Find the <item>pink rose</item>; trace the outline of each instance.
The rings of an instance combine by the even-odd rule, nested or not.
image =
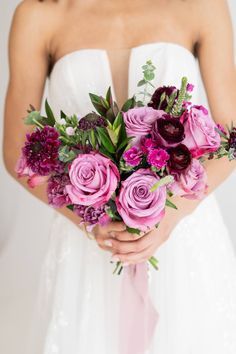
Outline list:
[[[88,154],[80,154],[72,163],[69,170],[69,175],[71,184],[65,187],[68,194],[73,204],[76,204],[88,206],[99,207],[105,204],[116,190],[118,182],[120,179],[119,172],[116,166],[112,161],[98,153],[92,153]]]
[[[181,196],[190,199],[201,199],[205,195],[207,188],[207,175],[205,170],[201,163],[196,159],[192,159],[191,163],[188,169],[185,170],[185,172],[175,176],[175,181],[171,184],[169,186],[170,191],[175,195]]]
[[[194,157],[199,157],[207,153],[216,151],[220,146],[221,139],[219,133],[215,130],[216,124],[208,113],[208,110],[202,106],[192,106],[189,112],[185,112],[180,119],[184,125],[185,131],[185,138],[182,143],[186,145],[189,149]]]
[[[140,169],[131,175],[124,181],[123,181],[119,195],[116,200],[117,209],[125,224],[129,227],[138,229],[142,231],[152,228],[164,217],[166,198],[166,187],[162,186],[153,192],[149,191],[159,179],[157,175],[149,169]]]
[[[30,188],[33,188],[46,182],[47,178],[47,176],[44,176],[38,175],[35,173],[28,167],[26,159],[24,155],[21,155],[18,160],[16,165],[15,170],[18,175],[18,178],[24,177],[28,177],[28,178],[27,182]]]
[[[139,144],[142,137],[150,133],[152,128],[152,124],[166,112],[160,110],[156,110],[151,107],[137,107],[139,108],[134,108],[127,111],[128,112],[123,112],[123,117],[126,128],[127,134],[129,136],[131,136],[135,138],[132,140],[132,144],[135,145]]]

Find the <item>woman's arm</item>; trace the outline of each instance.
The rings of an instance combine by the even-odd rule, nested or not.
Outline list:
[[[40,109],[43,92],[49,67],[50,39],[57,20],[61,15],[58,11],[57,4],[50,2],[43,4],[36,1],[24,1],[16,10],[12,23],[9,41],[9,54],[10,76],[5,105],[4,144],[4,159],[6,168],[11,176],[32,194],[43,202],[48,203],[46,189],[46,184],[33,189],[29,188],[24,178],[18,179],[15,170],[16,163],[20,155],[23,144],[25,140],[25,134],[29,130],[29,126],[25,126],[22,118],[26,116],[26,111],[31,103],[38,111]],[[105,239],[110,237],[110,232],[125,230],[124,223],[111,223],[106,227],[97,227],[94,233],[99,236],[98,244],[102,249],[111,251],[104,243]],[[76,225],[79,226],[79,217],[66,208],[56,209]]]
[[[201,1],[197,0],[197,4],[196,13],[198,17],[199,29],[198,54],[201,73],[206,90],[210,108],[213,117],[216,122],[225,125],[230,125],[232,120],[236,126],[236,112],[235,108],[236,100],[236,73],[234,61],[233,36],[231,21],[226,0],[213,0]],[[168,239],[170,233],[179,221],[194,210],[200,202],[199,200],[189,200],[175,196],[172,201],[178,206],[178,211],[168,208],[165,217],[160,224],[158,230],[152,231],[136,241],[123,243],[126,234],[122,234],[117,235],[117,240],[111,240],[113,245],[114,254],[122,261],[132,263],[140,262],[146,260],[152,256],[158,247]],[[205,165],[207,171],[209,188],[208,194],[215,190],[234,170],[236,165],[235,161],[229,162],[227,158],[223,158],[220,160],[208,160]]]

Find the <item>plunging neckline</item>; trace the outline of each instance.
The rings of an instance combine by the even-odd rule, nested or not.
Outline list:
[[[127,87],[126,85],[127,93],[127,100],[129,93],[129,85],[130,67],[131,57],[136,50],[147,47],[159,47],[165,45],[174,47],[180,50],[184,51],[189,55],[195,60],[197,60],[193,52],[186,47],[180,44],[172,42],[159,41],[157,42],[150,42],[139,45],[129,48],[116,49],[94,48],[82,48],[74,50],[63,55],[58,59],[54,63],[52,67],[51,71],[49,75],[49,79],[50,79],[56,68],[60,65],[67,59],[73,56],[83,52],[90,52],[99,53],[103,56],[108,72],[110,85],[112,89],[113,93],[113,98],[117,103],[117,91],[114,85],[114,75],[112,71],[112,65],[110,60],[109,51],[121,50],[128,50],[127,71],[126,69],[127,75]]]

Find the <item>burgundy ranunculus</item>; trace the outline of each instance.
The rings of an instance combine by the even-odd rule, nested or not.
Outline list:
[[[190,165],[192,158],[191,153],[187,147],[183,144],[179,144],[179,145],[170,149],[169,150],[170,160],[169,158],[168,164],[171,170],[178,172],[182,172],[183,171]]]
[[[26,159],[27,165],[32,171],[38,175],[44,176],[48,175],[52,172],[57,171],[60,164],[58,157],[58,152],[60,144],[59,138],[59,134],[55,128],[49,126],[45,126],[41,131],[38,127],[33,133],[26,135],[27,139],[26,143],[22,150],[23,154]]]
[[[156,109],[165,110],[167,107],[168,103],[166,98],[162,101],[161,106],[160,103],[162,94],[165,93],[167,97],[170,97],[173,92],[175,91],[178,93],[178,91],[176,87],[172,86],[162,86],[164,87],[159,87],[153,94],[151,98],[151,100],[148,104],[148,106],[153,108]],[[178,96],[178,94],[176,95]],[[160,105],[160,107],[158,106]]]
[[[158,143],[160,145],[167,147],[175,146],[181,142],[184,138],[185,137],[183,124],[176,118],[174,118],[170,115],[166,114],[161,118],[160,118],[153,123],[151,136],[152,134],[152,139]]]

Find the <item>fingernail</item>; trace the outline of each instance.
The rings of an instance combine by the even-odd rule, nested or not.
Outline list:
[[[105,240],[104,242],[104,246],[105,245],[109,247],[112,247],[112,241],[110,240]]]
[[[109,231],[109,235],[113,238],[116,238],[116,236],[115,232],[111,231],[110,233]]]
[[[115,262],[119,262],[120,260],[117,256],[113,256],[112,255],[111,260]]]

